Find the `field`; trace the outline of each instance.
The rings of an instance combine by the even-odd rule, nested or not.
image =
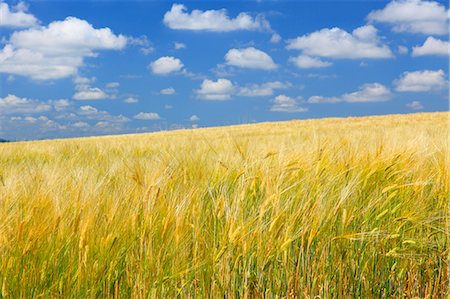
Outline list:
[[[228,298],[281,297],[316,298],[382,298],[395,297],[445,298],[449,283],[450,231],[449,196],[450,192],[449,113],[424,113],[376,117],[297,121],[119,136],[0,144],[0,298],[155,298],[191,297]]]

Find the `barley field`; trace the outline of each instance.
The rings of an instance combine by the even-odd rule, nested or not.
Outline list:
[[[295,121],[131,135],[0,144],[0,298],[354,298],[444,298],[448,297],[450,248],[449,187],[449,112],[357,118]]]

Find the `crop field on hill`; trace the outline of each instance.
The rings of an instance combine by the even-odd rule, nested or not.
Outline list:
[[[297,121],[131,135],[0,144],[0,298],[171,298],[175,297],[242,298],[268,297],[327,298],[381,298],[396,297],[444,298],[449,284],[449,186],[449,112],[375,117]]]

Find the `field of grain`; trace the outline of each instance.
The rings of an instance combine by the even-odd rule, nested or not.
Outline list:
[[[0,298],[159,298],[168,297],[251,298],[258,297],[345,298],[351,297],[374,298],[403,297],[444,298],[449,284],[449,186],[449,112],[376,117],[298,121],[120,136],[0,144]]]

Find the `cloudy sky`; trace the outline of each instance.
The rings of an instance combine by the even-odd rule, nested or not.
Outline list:
[[[185,2],[155,1],[79,1],[75,2],[40,1],[32,2],[0,1],[0,138],[18,140],[113,134],[297,119],[352,116],[448,110],[449,2],[412,0],[372,1],[261,1],[189,1]]]

